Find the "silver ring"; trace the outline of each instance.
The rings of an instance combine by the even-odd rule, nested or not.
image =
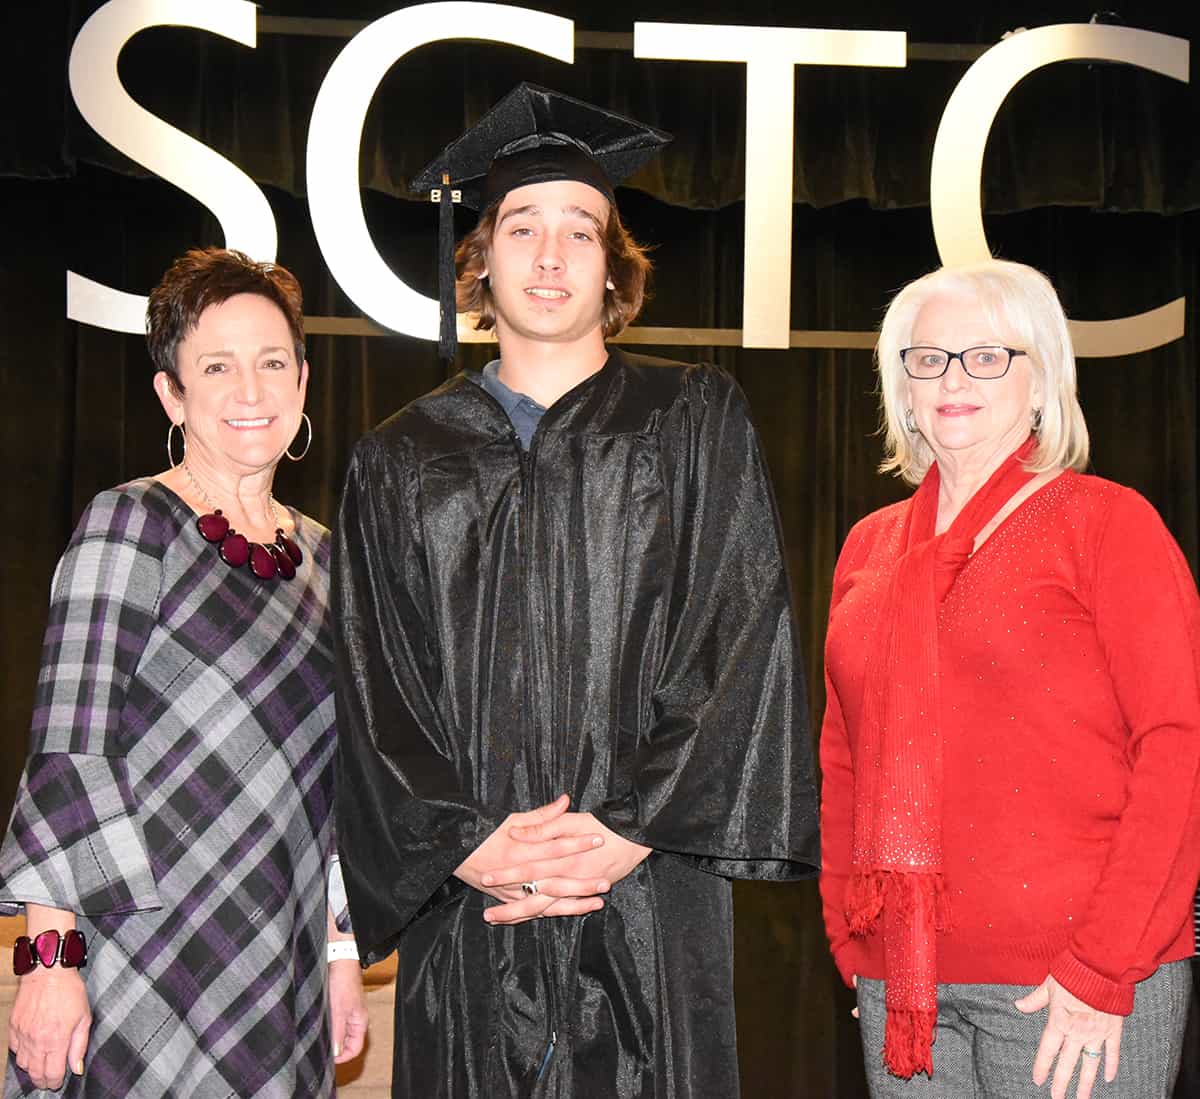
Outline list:
[[[538,895],[539,891],[539,886],[537,880],[533,880],[521,883],[521,890],[528,896]]]
[[[1080,1050],[1082,1054],[1089,1057],[1097,1058],[1101,1056],[1103,1050],[1093,1050],[1084,1048]]]

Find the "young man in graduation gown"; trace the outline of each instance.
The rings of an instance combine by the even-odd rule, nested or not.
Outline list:
[[[500,357],[480,374],[463,373],[397,413],[358,443],[347,479],[335,547],[339,733],[338,832],[351,912],[363,960],[373,962],[399,947],[393,1088],[395,1096],[730,1099],[738,1094],[733,995],[731,877],[786,881],[814,874],[819,856],[805,698],[778,524],[763,457],[740,390],[725,372],[627,354],[604,343],[637,313],[648,263],[619,222],[612,186],[651,156],[667,136],[575,100],[523,84],[435,162],[424,176],[484,213],[458,251],[458,295],[497,330]]]

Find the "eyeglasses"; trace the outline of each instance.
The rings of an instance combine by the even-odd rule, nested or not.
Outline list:
[[[915,346],[900,350],[900,357],[908,377],[920,380],[941,378],[947,371],[951,362],[957,358],[968,376],[980,380],[998,379],[1007,373],[1013,357],[1027,355],[1025,351],[1002,346],[988,345],[969,348],[956,353],[932,346]]]

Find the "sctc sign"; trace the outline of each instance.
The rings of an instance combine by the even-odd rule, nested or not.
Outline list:
[[[515,45],[573,64],[574,24],[568,19],[508,5],[468,2],[419,4],[384,16],[352,38],[330,67],[313,107],[307,149],[307,177],[312,226],[329,270],[356,306],[381,325],[422,339],[437,339],[437,302],[400,281],[375,249],[364,220],[358,176],[359,150],[366,111],[388,68],[422,45],[449,39],[471,39]],[[747,65],[745,248],[743,346],[788,347],[795,65],[906,66],[906,35],[898,32],[649,23],[634,26],[635,57]],[[277,228],[263,192],[237,165],[143,109],[122,87],[116,69],[121,48],[139,31],[157,25],[184,25],[256,47],[256,5],[246,0],[110,0],[85,23],[73,44],[69,65],[70,90],[84,119],[115,148],[196,198],[218,218],[227,244],[265,261],[276,258]],[[1069,24],[1024,31],[993,46],[968,70],[946,104],[935,142],[930,183],[930,203],[936,243],[944,264],[971,262],[991,254],[983,229],[980,193],[984,148],[995,116],[1012,87],[1032,71],[1058,61],[1095,60],[1132,64],[1187,83],[1189,43],[1183,39],[1125,27]],[[1073,323],[1077,354],[1101,357],[1125,354],[1172,342],[1184,333],[1185,298],[1121,320]],[[67,271],[67,314],[71,319],[119,331],[142,333],[146,300]]]

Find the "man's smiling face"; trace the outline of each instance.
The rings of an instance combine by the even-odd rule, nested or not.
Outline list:
[[[525,185],[508,192],[500,202],[486,269],[494,302],[496,329],[501,345],[514,339],[541,342],[573,343],[600,335],[607,275],[607,257],[603,235],[609,212],[609,200],[593,187],[578,181],[556,181]]]

